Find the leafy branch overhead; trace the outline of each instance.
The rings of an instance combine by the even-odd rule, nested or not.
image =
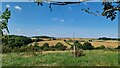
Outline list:
[[[90,14],[97,16],[105,16],[107,19],[110,18],[112,22],[116,17],[117,13],[120,12],[120,1],[116,2],[102,2],[103,10],[101,14],[98,10],[92,12],[91,13],[90,8],[86,8],[88,9],[84,8],[81,10],[84,11]],[[50,11],[52,11],[52,7],[50,6],[55,5],[61,5],[59,6],[64,5],[74,4],[78,4],[83,3],[81,1],[75,2],[64,2],[60,1],[62,2],[59,2],[55,1],[57,2],[53,1],[55,2],[50,1],[46,3],[50,3],[49,4]],[[43,2],[44,4],[45,2],[41,0],[37,0],[35,3],[39,6],[39,5],[43,6]]]
[[[11,15],[11,11],[7,8],[2,14],[0,17],[1,21],[1,25],[2,29],[1,30],[5,29],[5,31],[6,29],[9,34],[9,30],[7,26],[8,24],[8,20],[10,19]],[[3,31],[2,34],[3,36]]]
[[[118,2],[112,2],[114,3],[110,2],[103,2],[102,5],[104,6],[102,15],[105,16],[107,17],[105,18],[111,18],[112,22],[115,18],[117,13],[116,11],[119,11],[120,13],[120,1]]]

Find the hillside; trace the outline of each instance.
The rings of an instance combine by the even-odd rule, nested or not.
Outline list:
[[[90,43],[95,47],[100,47],[98,46],[104,45],[105,47],[109,47],[116,48],[118,45],[118,41],[116,40],[105,40],[107,41],[103,40],[99,40],[95,39],[91,38],[93,39],[87,38],[60,38],[62,39],[59,38],[55,40],[52,40],[41,38],[45,40],[43,41],[38,42],[39,44],[39,46],[41,46],[45,43],[48,43],[49,45],[50,46],[55,45],[59,42],[60,42],[69,48],[72,47],[70,45],[65,42],[64,41],[64,40],[68,40],[70,44],[71,44],[75,43],[71,40],[76,40],[80,42],[82,44],[87,41],[92,40]],[[33,42],[33,44],[34,44],[34,43]]]

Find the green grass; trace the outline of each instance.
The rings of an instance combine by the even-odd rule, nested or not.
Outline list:
[[[36,56],[32,55],[27,55],[29,54],[25,53],[22,55],[18,54],[20,53],[15,53],[3,54],[3,58],[2,56],[3,63],[2,61],[3,66],[48,66],[46,65],[51,66],[70,66],[68,65],[72,66],[70,65],[75,66],[73,65],[78,66],[116,66],[120,65],[118,63],[118,53],[117,51],[113,51],[97,50],[90,50],[92,51],[86,50],[85,52],[84,50],[85,56],[77,57],[73,57],[73,56],[70,52],[60,53],[51,53],[45,54],[41,56],[40,54]]]

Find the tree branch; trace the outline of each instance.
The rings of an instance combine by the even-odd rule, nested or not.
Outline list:
[[[116,10],[120,11],[120,8],[111,8],[113,9],[108,9],[103,12],[102,15],[103,16],[105,16],[106,13],[112,11],[118,11]]]

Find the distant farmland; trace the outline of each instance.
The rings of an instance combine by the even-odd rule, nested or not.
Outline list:
[[[71,38],[65,38],[53,40],[51,40],[44,38],[46,39],[42,38],[41,39],[45,40],[43,41],[38,42],[39,44],[39,46],[41,46],[45,43],[48,43],[50,47],[51,46],[53,45],[53,46],[57,44],[59,42],[60,42],[69,48],[72,47],[70,45],[64,42],[64,40],[76,40],[80,41],[81,45],[82,44],[86,41],[91,40],[90,38],[73,38],[75,39]],[[116,48],[118,45],[118,41],[116,40],[105,40],[107,41],[102,40],[92,39],[94,41],[90,42],[94,47],[98,47],[102,45],[104,45],[106,47]],[[68,42],[71,44],[73,44],[73,42]],[[84,41],[84,42],[83,43],[83,41]]]

